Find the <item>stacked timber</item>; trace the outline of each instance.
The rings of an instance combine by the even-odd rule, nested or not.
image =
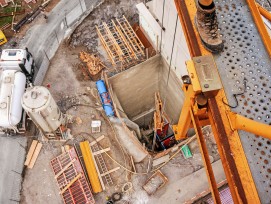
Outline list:
[[[95,55],[87,53],[83,51],[81,52],[80,53],[80,58],[81,60],[85,65],[88,70],[90,76],[92,80],[96,81],[100,78],[100,74],[103,69],[106,68],[106,67],[99,58]]]

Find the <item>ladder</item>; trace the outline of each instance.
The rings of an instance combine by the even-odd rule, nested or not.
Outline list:
[[[139,58],[143,56],[145,56],[144,50],[144,46],[138,37],[135,33],[133,29],[129,23],[125,16],[122,16],[122,18],[116,19],[122,31],[125,35],[128,40],[131,44],[133,48],[135,53],[136,53]]]
[[[103,175],[104,178],[108,186],[109,184],[109,186],[113,185],[113,182],[111,177],[110,174],[107,173],[108,171],[106,164],[102,156],[102,154],[98,154],[94,156],[95,159],[99,167],[101,175]],[[95,144],[91,146],[92,150],[92,152],[96,152],[100,150],[99,146],[97,145],[99,144]]]

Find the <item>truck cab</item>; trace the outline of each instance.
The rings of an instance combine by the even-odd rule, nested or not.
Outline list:
[[[32,78],[34,74],[34,66],[35,68],[34,60],[32,54],[28,51],[27,47],[26,49],[3,49],[2,52],[0,60],[0,70],[4,71],[5,70],[15,70],[23,72],[27,78]]]

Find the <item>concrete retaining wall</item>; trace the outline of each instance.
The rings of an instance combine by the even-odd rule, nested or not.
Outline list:
[[[132,119],[144,112],[147,112],[154,108],[155,102],[154,100],[155,92],[159,91],[162,101],[166,100],[165,105],[165,109],[172,123],[177,123],[181,110],[183,102],[184,97],[183,92],[181,88],[181,83],[174,72],[172,71],[169,76],[168,84],[167,86],[168,71],[169,67],[167,63],[160,55],[157,55],[140,64],[108,79],[110,83],[114,92],[118,98],[119,101],[124,111],[127,115],[129,119]],[[147,118],[152,119],[154,113],[149,113],[153,115]]]
[[[41,85],[42,83],[50,63],[50,61],[54,56],[60,44],[63,40],[71,35],[74,30],[84,19],[91,11],[99,5],[105,1],[103,0],[72,0],[68,1],[64,0],[61,0],[48,16],[48,22],[40,25],[36,25],[31,28],[28,32],[25,38],[21,43],[20,47],[28,47],[31,53],[33,53],[37,68],[36,74],[34,82],[35,85]]]
[[[143,31],[155,49],[161,51],[162,56],[163,56],[169,65],[171,60],[171,66],[172,70],[176,72],[176,74],[180,79],[182,75],[187,75],[187,70],[184,62],[191,58],[188,47],[182,27],[180,21],[177,17],[178,16],[175,4],[173,0],[165,3],[163,25],[164,29],[161,34],[162,27],[163,5],[164,0],[153,0],[147,3],[148,8],[142,3],[138,4],[137,7],[139,14],[139,23]],[[174,38],[175,27],[176,27],[176,31],[175,40]],[[170,59],[172,54],[172,60]],[[177,19],[177,24],[175,23]],[[161,42],[163,44],[160,46]]]
[[[124,111],[130,119],[138,115],[143,112],[153,108],[154,104],[154,95],[157,90],[158,92],[158,76],[160,65],[160,56],[156,56],[136,66],[118,74],[110,78],[109,81],[112,86],[114,92],[117,96],[121,104]]]
[[[168,115],[171,120],[170,122],[175,125],[178,121],[183,104],[184,98],[184,94],[182,88],[182,84],[179,78],[177,77],[175,72],[171,68],[170,74],[169,71],[169,66],[164,58],[161,58],[161,67],[159,74],[159,89],[162,100],[165,104],[165,111]],[[168,79],[168,74],[169,74],[169,78]]]

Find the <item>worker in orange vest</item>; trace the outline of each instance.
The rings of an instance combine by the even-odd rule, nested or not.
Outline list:
[[[197,11],[195,20],[195,24],[196,26],[202,42],[205,47],[205,48],[214,53],[217,53],[223,50],[224,44],[222,39],[218,30],[218,26],[217,17],[215,9],[215,5],[213,1],[214,0],[198,0],[197,3]]]

